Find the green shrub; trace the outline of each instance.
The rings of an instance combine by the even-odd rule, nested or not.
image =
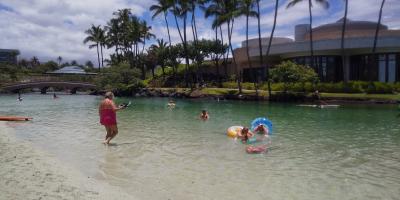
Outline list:
[[[394,89],[393,84],[388,83],[376,82],[372,82],[367,89],[366,92],[370,94],[389,94],[393,93]]]
[[[254,83],[244,82],[246,83],[242,83],[242,89],[251,90],[255,90]]]
[[[400,91],[400,82],[397,82],[393,84],[393,91],[399,93]]]
[[[225,88],[237,89],[237,87],[238,87],[236,82],[231,82],[233,81],[229,82],[224,82],[222,83],[222,87]]]
[[[271,79],[275,82],[279,82],[284,83],[284,87],[283,89],[285,92],[290,91],[302,89],[300,90],[304,91],[304,87],[306,82],[316,82],[318,81],[318,77],[316,73],[312,68],[305,66],[299,65],[293,62],[289,61],[283,61],[282,63],[278,65],[270,71]],[[296,83],[301,83],[301,84],[296,86]]]

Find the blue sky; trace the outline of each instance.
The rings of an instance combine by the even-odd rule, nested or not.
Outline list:
[[[41,61],[54,60],[61,55],[65,61],[77,60],[83,62],[90,60],[96,64],[97,57],[95,49],[90,49],[82,43],[85,36],[84,32],[91,24],[104,25],[111,18],[114,11],[124,8],[131,8],[133,13],[145,20],[152,26],[152,32],[159,38],[167,39],[167,30],[162,16],[152,19],[148,8],[157,1],[153,0],[43,0],[0,0],[0,48],[13,49],[19,49],[21,53],[20,58],[30,58],[36,55]],[[286,10],[287,0],[280,0],[278,15],[278,23],[275,36],[293,37],[294,25],[308,22],[308,12],[306,2]],[[381,0],[349,0],[349,19],[355,20],[377,21],[379,9]],[[313,8],[313,21],[315,26],[336,21],[343,16],[343,0],[330,0],[330,7],[327,11],[315,4]],[[393,29],[400,29],[400,0],[386,0],[382,22]],[[261,0],[262,12],[262,37],[268,37],[272,25],[274,0]],[[198,20],[199,38],[212,38],[214,33],[211,28],[211,19],[207,20],[203,18],[203,14],[199,9],[196,14]],[[233,41],[236,48],[245,38],[245,17],[236,20],[234,28]],[[169,15],[168,19],[170,23],[173,44],[180,41],[173,17]],[[250,23],[250,38],[257,36],[257,19],[252,19]],[[105,52],[110,53],[112,49]]]

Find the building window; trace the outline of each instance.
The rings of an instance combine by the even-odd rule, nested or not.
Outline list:
[[[396,54],[389,54],[388,57],[388,82],[395,82],[396,80]]]
[[[351,80],[373,81],[388,82],[396,82],[396,74],[399,74],[397,67],[398,63],[396,60],[396,54],[380,54],[376,56],[372,55],[367,55],[351,56]]]
[[[382,82],[386,82],[386,55],[379,55],[379,81]]]
[[[327,78],[327,59],[326,57],[322,57],[321,62],[322,72],[322,76],[325,81]]]
[[[314,56],[314,66],[313,68],[318,75],[319,79],[323,82],[332,82],[339,81],[343,80],[343,74],[341,58],[340,56]],[[303,65],[309,66],[311,65],[311,61],[310,57],[299,57],[291,59],[298,64]]]

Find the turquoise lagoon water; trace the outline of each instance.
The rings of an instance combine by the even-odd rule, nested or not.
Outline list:
[[[292,199],[308,200],[317,199],[400,199],[400,118],[395,117],[400,111],[394,105],[365,106],[348,105],[335,109],[319,109],[286,104],[231,101],[197,100],[177,100],[177,107],[171,110],[166,107],[168,98],[116,98],[117,102],[133,101],[131,107],[118,113],[119,127],[119,134],[110,146],[106,147],[101,143],[105,134],[104,128],[99,125],[97,108],[101,97],[82,95],[60,95],[59,99],[53,100],[51,95],[25,94],[23,102],[16,101],[16,96],[0,96],[0,115],[17,115],[30,116],[34,118],[32,122],[8,123],[15,131],[16,136],[20,139],[30,141],[36,146],[52,154],[66,164],[79,170],[86,175],[119,187],[140,199],[269,199],[273,200]],[[233,125],[250,125],[251,119],[265,115],[274,122],[274,133],[270,150],[267,154],[250,155],[245,153],[246,146],[227,137],[225,132],[227,128]],[[209,111],[211,119],[206,122],[198,120],[198,115],[203,108]]]

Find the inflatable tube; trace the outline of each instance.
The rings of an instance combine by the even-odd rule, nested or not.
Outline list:
[[[0,116],[0,121],[28,121],[32,119],[31,117],[24,117],[8,116]]]
[[[237,137],[239,131],[240,131],[244,128],[241,126],[232,126],[227,129],[227,134],[228,136],[233,138]]]
[[[251,126],[251,130],[254,130],[257,126],[262,124],[266,126],[268,129],[269,135],[272,135],[273,131],[273,126],[271,121],[266,118],[262,117],[258,118],[257,118],[252,121]]]

